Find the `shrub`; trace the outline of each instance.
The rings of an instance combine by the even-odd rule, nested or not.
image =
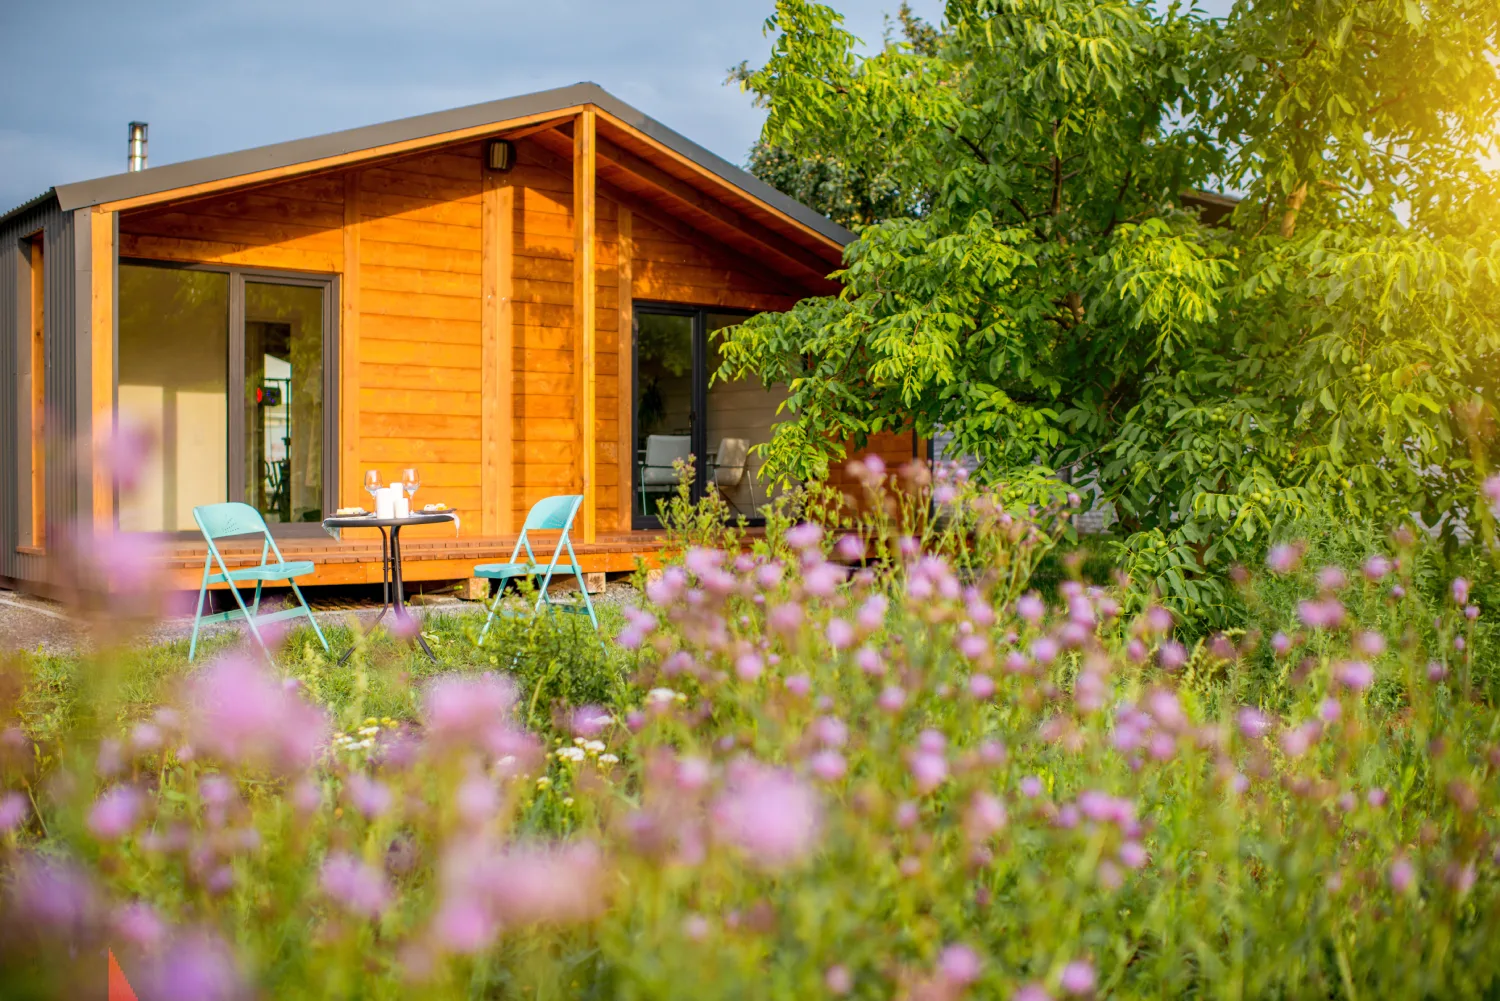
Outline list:
[[[1419,587],[1422,550],[1404,539],[1378,563],[1325,571],[1303,546],[1277,550],[1265,575],[1243,584],[1256,627],[1182,643],[1170,613],[1154,604],[1131,614],[1120,591],[1063,579],[1053,601],[1027,590],[1030,571],[1061,534],[1068,508],[1012,511],[1001,492],[911,476],[892,492],[882,469],[865,466],[862,515],[815,495],[786,503],[761,537],[721,549],[708,525],[609,637],[612,655],[629,659],[630,682],[573,685],[549,667],[524,695],[487,646],[463,658],[492,668],[389,683],[414,710],[411,724],[373,716],[333,736],[336,712],[308,697],[333,685],[286,682],[241,651],[227,651],[149,721],[99,739],[75,730],[33,747],[16,728],[5,736],[5,897],[0,976],[18,995],[55,996],[75,987],[73,957],[108,944],[145,997],[805,997],[1370,996],[1485,997],[1497,991],[1497,712],[1472,642],[1481,630],[1461,586]],[[543,715],[530,704],[583,695],[600,701]]]

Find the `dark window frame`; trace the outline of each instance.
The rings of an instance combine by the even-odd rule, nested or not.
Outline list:
[[[118,263],[123,266],[145,266],[165,269],[222,273],[229,278],[227,364],[227,491],[228,499],[243,501],[246,495],[245,468],[245,282],[251,282],[323,288],[323,508],[326,516],[338,507],[339,468],[340,330],[341,274],[122,257]],[[319,537],[324,533],[320,523],[266,523],[276,538]],[[165,536],[186,539],[199,538],[199,533],[188,531],[167,531]]]
[[[708,473],[706,413],[708,388],[708,316],[736,316],[748,319],[760,311],[728,307],[705,306],[637,299],[632,301],[631,336],[632,371],[631,428],[630,448],[631,462],[631,525],[634,530],[658,529],[662,527],[660,518],[637,513],[639,464],[638,454],[640,434],[637,400],[640,385],[639,368],[639,317],[643,314],[688,317],[692,319],[691,408],[691,449],[694,460],[694,476],[691,495],[695,502],[704,496]],[[752,524],[763,523],[763,519],[751,519]]]

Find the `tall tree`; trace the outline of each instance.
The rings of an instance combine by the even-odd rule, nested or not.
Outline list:
[[[1224,20],[1144,0],[953,0],[926,45],[894,42],[863,58],[835,11],[807,0],[778,0],[771,58],[743,81],[769,109],[762,142],[795,157],[819,157],[888,182],[915,214],[866,226],[847,254],[842,293],[741,324],[724,344],[732,372],[790,385],[790,419],[777,426],[768,454],[773,476],[818,476],[849,442],[890,426],[949,432],[991,479],[1014,480],[1041,467],[1092,480],[1120,515],[1128,564],[1190,610],[1216,603],[1215,571],[1277,527],[1316,510],[1369,519],[1412,511],[1452,532],[1474,499],[1472,463],[1486,459],[1500,331],[1500,183],[1482,165],[1500,131],[1500,23],[1493,0],[1241,0]],[[1182,193],[1199,189],[1237,190],[1245,197],[1228,221],[1210,226]]]

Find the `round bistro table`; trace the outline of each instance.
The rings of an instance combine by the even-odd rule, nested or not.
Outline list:
[[[412,619],[404,600],[401,567],[400,531],[402,527],[457,522],[455,511],[431,512],[419,512],[404,518],[379,518],[371,514],[328,518],[322,522],[323,528],[333,534],[342,529],[375,528],[381,532],[383,604],[377,617],[366,630],[367,636],[389,611],[395,619],[411,623]],[[416,642],[434,664],[437,660],[418,627],[412,631]],[[354,652],[352,647],[343,654],[338,663],[341,667]]]

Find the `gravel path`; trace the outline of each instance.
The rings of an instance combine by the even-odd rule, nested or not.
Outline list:
[[[18,650],[65,653],[87,643],[86,629],[64,605],[26,594],[0,589],[0,654]],[[379,599],[311,594],[309,599],[320,622],[337,621],[353,613],[364,624],[372,620],[379,610]],[[419,595],[409,599],[414,610],[424,614],[476,616],[485,612],[483,603],[462,601],[449,595]],[[149,631],[143,642],[153,645],[186,638],[192,634],[192,616],[168,618]],[[640,598],[637,590],[625,582],[610,582],[603,593],[591,596],[596,606],[636,604]],[[201,635],[244,628],[241,623],[219,623],[202,627]],[[274,597],[262,605],[263,610],[269,610],[282,602]],[[575,587],[556,587],[556,592],[565,593]]]

